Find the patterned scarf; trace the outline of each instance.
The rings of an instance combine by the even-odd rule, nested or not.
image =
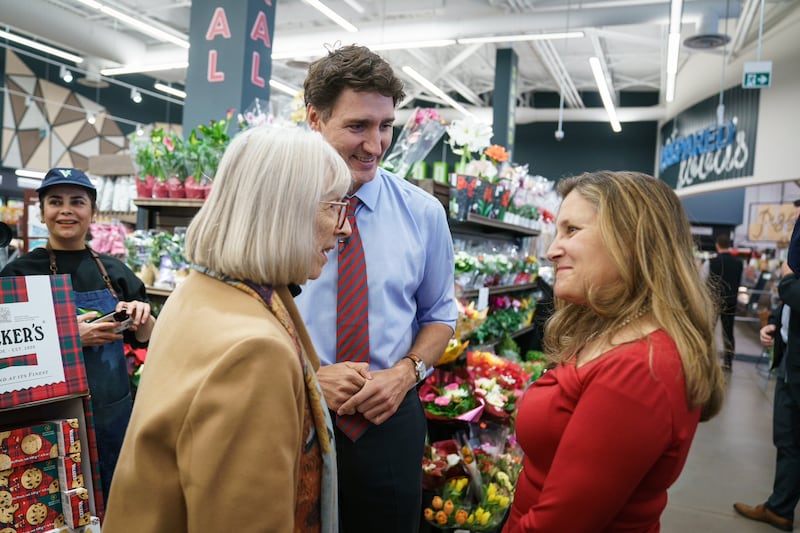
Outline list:
[[[302,366],[307,397],[323,461],[320,505],[321,533],[336,533],[338,529],[338,501],[336,461],[333,426],[323,394],[316,375],[307,358],[288,310],[271,286],[256,284],[252,282],[236,280],[218,275],[204,268],[192,265],[196,270],[219,279],[258,300],[276,317],[292,338]]]

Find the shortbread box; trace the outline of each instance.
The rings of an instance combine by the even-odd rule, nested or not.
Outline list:
[[[0,430],[0,471],[6,470],[19,465],[32,463],[59,456],[56,425],[52,423],[44,423],[26,427],[4,430]]]
[[[90,518],[89,524],[75,528],[70,528],[65,525],[48,530],[43,533],[101,533],[100,521],[98,517],[92,515]]]
[[[81,445],[79,437],[79,424],[78,419],[74,418],[62,419],[50,421],[56,426],[56,433],[58,445],[58,453],[61,457],[81,452]]]
[[[61,490],[68,490],[85,487],[81,464],[82,458],[81,453],[74,453],[65,457],[60,457],[56,459],[58,470],[58,477],[60,484]]]
[[[0,531],[4,528],[10,528],[17,533],[30,533],[46,531],[65,524],[62,509],[62,496],[59,492],[16,500],[6,507],[0,507]]]
[[[19,499],[38,496],[44,494],[58,493],[60,489],[58,459],[49,459],[38,463],[20,465],[8,470],[0,471],[0,506]]]
[[[65,524],[69,527],[74,528],[89,525],[92,518],[89,507],[89,496],[88,492],[84,487],[67,491],[61,492],[62,505],[64,512]]]

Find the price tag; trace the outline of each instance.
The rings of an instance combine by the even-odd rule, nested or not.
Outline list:
[[[489,288],[484,287],[479,289],[478,293],[477,310],[480,311],[488,307]]]

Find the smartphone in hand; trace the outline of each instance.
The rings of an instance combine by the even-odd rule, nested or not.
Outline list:
[[[91,321],[92,323],[109,322],[117,322],[121,323],[114,329],[115,334],[128,329],[133,322],[133,317],[128,315],[126,311],[123,310],[118,312],[113,311]]]

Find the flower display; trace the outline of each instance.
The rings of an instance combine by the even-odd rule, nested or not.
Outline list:
[[[259,98],[255,98],[252,104],[243,112],[237,115],[238,124],[241,131],[252,127],[268,125],[272,123],[272,117],[270,113],[270,102]]]
[[[481,416],[482,406],[473,394],[470,384],[469,376],[463,368],[456,371],[446,371],[440,368],[436,368],[433,373],[427,378],[418,391],[419,397],[421,401],[427,418],[435,420],[452,420],[471,421],[476,420]]]
[[[484,413],[492,416],[502,421],[506,421],[514,415],[517,401],[529,383],[529,376],[520,365],[489,352],[472,351],[467,353],[467,368],[471,376],[475,394],[485,402]]]
[[[446,129],[448,136],[448,142],[454,154],[461,156],[461,168],[465,167],[467,162],[473,159],[472,153],[480,153],[490,146],[493,134],[493,130],[490,125],[483,123],[472,117],[466,117],[468,118],[453,120]]]
[[[429,108],[416,108],[414,112],[410,115],[391,150],[382,163],[383,167],[401,177],[406,177],[415,163],[423,160],[443,135],[445,131],[444,121],[436,110]]]
[[[454,336],[457,339],[465,339],[471,335],[474,331],[480,327],[487,318],[488,312],[488,308],[478,311],[474,301],[467,304],[460,300],[457,300],[458,314]]]
[[[437,528],[444,529],[458,528],[462,530],[479,532],[495,530],[504,519],[513,498],[515,485],[521,470],[521,451],[507,429],[482,423],[470,425],[471,438],[467,440],[462,432],[457,435],[458,444],[453,441],[444,441],[438,444],[446,449],[447,459],[439,459],[437,468],[423,462],[423,479],[430,475],[425,471],[442,473],[437,477],[435,485],[428,484],[426,488],[434,487],[433,495],[426,503],[423,513],[426,520]],[[435,457],[426,452],[426,456]]]

